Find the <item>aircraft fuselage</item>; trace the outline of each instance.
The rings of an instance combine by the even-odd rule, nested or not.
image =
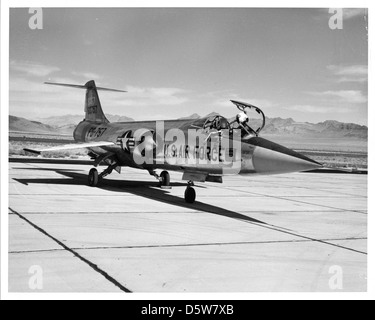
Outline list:
[[[78,125],[74,133],[74,138],[77,143],[100,141],[108,141],[113,142],[114,146],[108,146],[89,148],[94,154],[99,156],[108,153],[113,153],[117,158],[118,165],[150,170],[157,169],[190,172],[200,172],[210,175],[257,174],[274,174],[308,170],[321,165],[291,150],[267,140],[256,136],[241,138],[236,145],[232,137],[225,135],[220,138],[214,137],[203,143],[197,139],[193,140],[189,136],[197,125],[205,121],[201,120],[173,120],[160,122],[152,121],[142,122],[98,123],[83,121]],[[147,132],[155,143],[152,147],[152,157],[143,156],[150,161],[144,162],[136,162],[136,148],[142,141],[141,136]],[[172,137],[176,129],[184,136],[179,139],[172,138],[168,142],[168,136]],[[207,138],[210,132],[202,129],[200,133]]]

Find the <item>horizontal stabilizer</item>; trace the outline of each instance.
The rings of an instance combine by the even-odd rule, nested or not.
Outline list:
[[[29,152],[40,155],[43,152],[52,152],[59,151],[76,149],[85,148],[101,147],[106,146],[115,146],[115,143],[111,142],[99,141],[95,141],[97,142],[80,143],[74,144],[70,144],[53,147],[49,148],[41,149],[35,150],[37,149],[32,149],[24,148],[23,150],[27,152]]]
[[[80,89],[87,89],[90,87],[86,84],[87,85],[77,85],[71,84],[57,83],[45,82],[44,84],[59,86],[75,88]],[[105,88],[101,87],[96,87],[96,89],[102,91],[119,92],[128,92],[126,91],[114,89]]]

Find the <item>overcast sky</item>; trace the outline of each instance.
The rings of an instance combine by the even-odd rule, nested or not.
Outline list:
[[[319,122],[329,120],[367,124],[367,36],[365,10],[355,9],[345,10],[343,30],[331,30],[328,23],[330,16],[327,9],[43,9],[43,30],[30,30],[28,9],[12,9],[10,18],[10,114],[32,119],[67,114],[83,114],[84,91],[43,85],[43,81],[51,81],[80,84],[92,79],[100,86],[128,90],[125,94],[99,92],[105,113],[124,115],[140,120],[177,118],[195,113],[206,115],[213,110],[231,118],[238,111],[228,100],[236,99],[257,105],[270,117],[293,118],[297,121]]]

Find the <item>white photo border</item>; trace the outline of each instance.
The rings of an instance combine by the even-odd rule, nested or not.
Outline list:
[[[261,293],[240,293],[178,294],[174,293],[168,294],[102,294],[50,293],[46,294],[8,293],[8,180],[8,133],[9,125],[8,121],[9,111],[9,8],[47,7],[51,8],[72,7],[93,7],[97,8],[120,7],[207,7],[243,7],[281,8],[279,1],[245,1],[241,0],[223,1],[215,1],[213,6],[211,2],[206,0],[180,1],[152,1],[148,0],[128,1],[109,0],[103,1],[63,0],[50,1],[44,0],[1,0],[1,7],[1,149],[1,299],[35,299],[39,300],[50,299],[106,299],[147,300],[151,299],[172,300],[200,300],[207,299],[214,300],[218,299],[237,300],[260,300],[264,299],[271,300],[286,299],[295,300],[348,299],[352,300],[363,299],[373,299],[375,295],[375,290],[373,273],[368,273],[368,293]],[[283,2],[283,8],[369,8],[369,16],[374,6],[372,1],[357,0],[353,1],[326,1],[319,0],[311,1],[288,1]],[[371,214],[374,206],[372,197],[368,197],[369,224],[368,231],[368,271],[375,270],[374,255],[374,218]],[[374,74],[373,65],[374,32],[369,32],[369,88],[372,87]],[[373,144],[374,130],[369,121],[368,160],[369,173],[371,173],[374,160],[374,149]],[[375,119],[374,111],[371,107],[373,100],[373,91],[369,89],[368,106],[368,119]],[[371,174],[368,177],[368,191],[375,190],[373,178]],[[374,30],[374,19],[369,18],[369,30]]]

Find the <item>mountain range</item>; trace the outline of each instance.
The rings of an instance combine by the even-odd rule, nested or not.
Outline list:
[[[344,123],[333,120],[328,120],[316,124],[305,122],[297,122],[290,118],[286,119],[278,118],[266,118],[266,125],[262,132],[263,133],[273,135],[290,135],[301,136],[316,137],[323,136],[333,138],[343,137],[347,138],[368,139],[368,128],[369,127],[352,123]]]
[[[332,120],[329,120],[315,124],[306,122],[297,122],[290,118],[286,119],[278,118],[266,118],[266,125],[261,134],[280,136],[293,136],[313,138],[315,137],[344,138],[351,138],[367,140],[368,136],[368,127],[366,126],[350,123],[344,123]],[[67,115],[63,116],[55,116],[47,118],[41,118],[34,121],[9,115],[9,131],[15,131],[41,133],[66,134],[71,135],[74,129],[79,122],[83,120],[83,115]],[[113,115],[108,114],[107,117],[110,122],[127,122],[134,121],[133,119],[125,116]],[[197,119],[201,118],[198,114],[194,114],[188,117],[180,118],[185,120],[192,119]],[[260,125],[260,121],[254,121],[250,123],[256,128]],[[208,116],[216,115],[216,113],[212,113]]]
[[[30,120],[13,116],[9,116],[9,130],[14,131],[42,133],[64,134],[71,135],[78,123],[82,121],[84,117],[81,115],[64,115],[62,116],[54,116],[46,118],[38,118],[35,120]],[[125,122],[134,121],[134,119],[124,116],[115,115],[107,114],[106,117],[111,122]]]

